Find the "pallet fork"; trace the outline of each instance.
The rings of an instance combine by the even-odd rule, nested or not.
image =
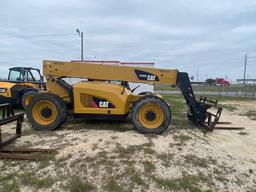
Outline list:
[[[8,103],[4,104],[2,104],[0,105],[0,109],[2,113],[2,118],[0,121],[0,126],[10,123],[17,121],[15,122],[17,122],[16,126],[16,130],[15,134],[12,135],[5,138],[2,138],[2,134],[1,127],[0,128],[0,149],[5,146],[7,145],[14,140],[20,137],[21,137],[22,122],[23,122],[24,117],[24,113],[14,114],[14,112],[12,106]]]
[[[216,125],[218,124],[222,111],[223,108],[217,106],[218,102],[217,100],[209,100],[205,97],[201,96],[199,100],[198,101],[196,100],[188,74],[183,72],[179,72],[178,74],[177,83],[184,97],[189,108],[187,115],[189,120],[193,122],[196,126],[200,126],[207,130],[208,131],[213,131]],[[213,107],[217,108],[217,112],[214,114],[208,111],[208,110]]]
[[[31,160],[35,161],[40,160],[44,160],[48,158],[44,156],[36,156],[32,154],[34,153],[51,153],[55,151],[56,150],[50,149],[24,148],[23,146],[22,148],[6,147],[6,146],[16,139],[21,137],[22,128],[22,124],[24,119],[24,113],[21,113],[15,114],[13,108],[10,103],[6,103],[4,104],[0,104],[0,110],[2,113],[2,117],[0,120],[0,159],[6,159],[27,160]],[[3,134],[1,128],[1,126],[11,123],[16,121],[16,128],[15,133],[5,138],[3,138]]]
[[[218,106],[218,100],[206,99],[208,98],[201,96],[198,101],[196,99],[190,82],[188,74],[183,72],[179,72],[178,74],[177,83],[184,97],[189,108],[187,115],[189,120],[193,122],[196,126],[200,126],[201,127],[207,131],[211,131],[211,132],[215,129],[236,130],[244,129],[244,127],[229,127],[223,126],[225,127],[217,126],[220,124],[224,125],[228,125],[232,123],[230,122],[220,122],[220,117],[222,113],[223,108]],[[208,110],[211,108],[215,108],[217,109],[216,113],[213,113]]]

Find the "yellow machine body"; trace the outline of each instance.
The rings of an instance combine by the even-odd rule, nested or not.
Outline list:
[[[134,97],[129,90],[125,89],[121,86],[116,84],[112,84],[103,82],[99,82],[95,81],[96,82],[82,82],[78,83],[73,86],[74,100],[74,113],[79,114],[106,114],[123,115],[128,113],[130,109],[130,97]]]
[[[12,96],[11,92],[11,88],[15,85],[14,83],[6,82],[0,82],[0,90],[1,88],[0,93],[0,95],[4,97],[10,97]]]
[[[163,69],[139,67],[121,66],[114,65],[94,64],[89,61],[81,62],[69,62],[45,60],[43,63],[43,73],[46,79],[47,88],[47,92],[40,93],[33,97],[28,106],[27,115],[29,120],[36,129],[41,130],[51,130],[55,129],[63,123],[67,116],[68,112],[75,117],[110,118],[125,119],[130,112],[131,114],[132,123],[137,130],[143,133],[160,133],[168,128],[171,118],[171,113],[168,104],[159,96],[155,94],[133,95],[128,85],[127,87],[127,82],[158,84],[166,84],[179,87],[189,107],[188,114],[188,118],[196,124],[205,125],[205,121],[208,117],[208,127],[213,128],[218,121],[222,109],[219,108],[213,122],[211,122],[213,115],[207,112],[209,105],[205,105],[206,99],[198,101],[195,98],[189,78],[189,74],[173,69]],[[83,81],[72,85],[65,82],[64,78],[76,78],[83,79]],[[121,82],[119,85],[113,82]]]
[[[22,104],[22,96],[23,96],[25,92],[33,90],[36,92],[37,90],[41,90],[45,89],[45,84],[42,79],[40,74],[40,70],[32,68],[22,67],[14,67],[9,69],[9,73],[8,78],[9,79],[0,81],[0,104],[5,103],[10,103],[14,105],[17,105]],[[35,79],[31,72],[31,71],[35,71],[38,75],[40,79]]]
[[[0,82],[0,95],[6,97],[10,97],[14,96],[14,92],[13,94],[11,90],[14,86],[22,86],[29,87],[37,89],[39,89],[39,85],[37,84],[29,83],[23,82],[25,83],[19,82],[20,83],[8,82]]]
[[[18,83],[12,82],[6,82],[2,81],[4,82],[0,82],[0,103],[10,103],[14,105],[20,104],[20,100],[24,91],[28,89],[40,89],[38,84],[35,84],[27,82],[16,82]]]
[[[108,81],[126,81],[130,82],[153,83],[169,84],[174,85],[176,84],[177,74],[177,70],[171,70],[151,68],[116,66],[87,63],[52,61],[47,60],[43,62],[43,73],[46,77],[46,81],[48,92],[59,96],[66,102],[72,102],[71,96],[73,99],[73,113],[78,114],[123,115],[129,113],[131,104],[141,98],[141,95],[133,95],[131,91],[120,85],[107,82]],[[67,89],[57,82],[62,78],[70,78],[83,78],[87,80],[82,82],[77,83],[72,86],[72,94],[70,95]],[[97,106],[91,104],[95,98],[100,100],[103,105]],[[138,73],[142,71],[144,73]]]

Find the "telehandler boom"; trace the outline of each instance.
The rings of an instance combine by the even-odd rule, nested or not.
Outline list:
[[[217,113],[213,114],[207,111],[213,104],[217,106],[217,101],[208,100],[201,97],[199,101],[196,100],[191,85],[188,74],[174,69],[162,69],[135,67],[95,64],[88,62],[78,63],[80,62],[69,62],[45,60],[43,63],[43,73],[46,79],[47,88],[47,92],[40,92],[32,98],[27,108],[27,115],[30,123],[38,130],[53,130],[60,126],[65,120],[69,112],[75,117],[92,118],[102,118],[125,119],[131,112],[131,119],[134,126],[137,130],[143,133],[160,133],[170,126],[171,114],[170,108],[161,96],[153,94],[139,95],[133,95],[131,90],[125,86],[127,82],[149,83],[158,84],[167,84],[179,87],[185,99],[188,106],[188,119],[198,126],[202,126],[210,130],[217,124],[223,108],[217,108]],[[86,80],[78,83],[71,86],[65,82],[64,78],[82,78]],[[121,81],[121,85],[111,81]]]

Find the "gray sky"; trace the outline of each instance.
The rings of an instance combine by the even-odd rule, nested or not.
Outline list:
[[[31,66],[40,68],[43,59],[72,60],[80,58],[80,40],[74,29],[78,28],[85,33],[85,54],[88,59],[134,61],[154,61],[157,67],[166,68],[176,68],[196,76],[197,69],[201,78],[210,77],[227,76],[233,79],[242,77],[243,72],[244,54],[248,52],[248,77],[256,79],[256,1],[252,0],[153,0],[69,0],[56,1],[52,0],[1,0],[0,5],[0,75],[4,77],[8,68],[12,66]],[[40,35],[43,34],[74,34],[69,36],[43,37],[16,37],[19,36]]]

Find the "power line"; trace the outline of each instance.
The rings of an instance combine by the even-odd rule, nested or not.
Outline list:
[[[70,33],[68,34],[47,34],[31,35],[21,35],[5,36],[0,36],[0,38],[26,38],[41,37],[48,37],[53,36],[51,37],[62,36],[73,36],[77,35],[73,33],[72,34]]]

